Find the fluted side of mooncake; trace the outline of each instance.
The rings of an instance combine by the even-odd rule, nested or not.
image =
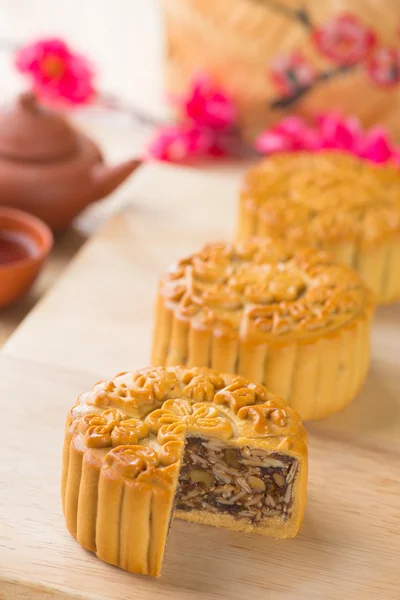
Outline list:
[[[207,245],[199,252],[174,264],[160,282],[155,310],[152,363],[164,365],[182,364],[189,366],[201,365],[221,371],[234,373],[263,384],[283,398],[305,419],[318,419],[340,410],[353,399],[364,381],[369,366],[370,328],[373,312],[373,297],[357,273],[345,265],[336,264],[326,253],[308,249],[293,251],[270,240],[254,240],[247,243]]]
[[[134,573],[156,576],[160,574],[169,525],[172,515],[174,497],[178,480],[180,459],[162,469],[162,475],[149,477],[145,480],[132,479],[132,464],[135,458],[139,469],[142,461],[151,463],[154,458],[152,451],[147,453],[139,446],[117,446],[106,455],[101,451],[79,448],[79,441],[67,432],[64,448],[62,499],[67,528],[83,548],[96,553],[99,559]]]

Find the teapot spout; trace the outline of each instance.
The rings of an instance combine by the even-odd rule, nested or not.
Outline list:
[[[98,200],[111,193],[141,164],[141,161],[136,159],[132,159],[115,166],[108,166],[103,164],[95,166],[93,171],[94,189],[94,199]]]

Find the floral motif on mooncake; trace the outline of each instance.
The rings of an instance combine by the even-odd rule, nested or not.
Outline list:
[[[291,409],[282,402],[273,400],[269,400],[261,404],[256,404],[240,408],[237,414],[238,420],[238,428],[242,435],[250,437],[256,435],[260,436],[265,435],[286,435],[293,432],[295,427],[302,430],[302,435],[306,435],[303,427],[300,422],[300,417]]]
[[[235,414],[241,407],[257,403],[258,402],[264,402],[267,398],[267,390],[260,385],[251,383],[240,377],[235,377],[231,383],[223,389],[216,393],[214,397],[214,403],[217,404],[228,405]]]
[[[115,447],[124,444],[135,444],[141,439],[146,437],[148,433],[148,428],[140,419],[130,418],[124,413],[117,409],[107,409],[99,415],[95,414],[89,414],[83,417],[79,424],[79,430],[83,437],[84,442],[88,447],[103,448],[111,446]]]
[[[224,439],[232,438],[233,432],[231,421],[224,414],[211,404],[205,403],[197,403],[193,404],[187,400],[180,399],[178,400],[167,400],[160,409],[154,411],[147,417],[145,422],[151,431],[156,432],[163,426],[170,426],[179,423],[184,424],[187,433],[194,433],[214,436]]]
[[[159,457],[157,452],[149,446],[133,445],[121,445],[110,451],[105,457],[105,464],[116,469],[125,476],[132,478],[136,478],[141,473],[148,470],[155,470],[159,465]]]
[[[160,285],[160,296],[168,309],[195,325],[228,335],[264,340],[276,337],[283,338],[293,335],[314,336],[314,329],[331,329],[348,321],[363,310],[369,296],[357,273],[344,264],[336,264],[328,254],[317,249],[304,248],[293,242],[286,249],[284,245],[267,238],[232,244],[209,244],[199,251],[177,263],[173,269],[165,274]],[[311,325],[308,318],[314,311],[319,314]]]
[[[183,394],[197,402],[210,402],[212,401],[217,390],[223,388],[225,384],[224,380],[220,375],[211,373],[212,374],[196,374],[189,370],[182,378],[183,384],[187,383],[183,390]]]

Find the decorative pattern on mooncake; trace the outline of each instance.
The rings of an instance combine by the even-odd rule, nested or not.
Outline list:
[[[314,249],[292,249],[286,244],[264,240],[232,244],[208,244],[201,251],[179,261],[170,268],[160,282],[155,314],[152,361],[156,365],[206,366],[224,372],[237,373],[249,379],[263,384],[286,400],[305,419],[321,418],[341,409],[353,399],[365,378],[369,362],[369,338],[373,304],[372,295],[358,274],[346,265],[337,264],[324,252]]]
[[[186,520],[278,537],[293,537],[300,527],[304,513],[307,477],[307,437],[299,416],[282,400],[263,387],[236,376],[224,375],[205,368],[157,367],[119,375],[111,381],[98,383],[90,392],[81,395],[68,416],[63,457],[62,498],[67,527],[83,547],[94,552],[103,560],[135,573],[159,575],[167,536],[175,505],[175,516]]]
[[[398,169],[390,166],[377,166],[347,154],[335,152],[280,154],[264,160],[247,173],[241,193],[238,228],[238,236],[241,240],[253,237],[270,237],[294,244],[312,246],[329,251],[337,260],[353,267],[362,275],[380,303],[387,303],[400,298],[400,173]]]

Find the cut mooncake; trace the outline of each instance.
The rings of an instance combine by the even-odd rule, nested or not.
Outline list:
[[[345,153],[336,152],[300,153],[275,155],[262,161],[248,172],[241,191],[238,224],[238,238],[242,240],[255,236],[266,236],[327,250],[339,261],[350,265],[359,272],[375,295],[378,303],[388,303],[400,298],[400,172],[398,168],[372,164]]]
[[[161,279],[156,303],[152,361],[155,365],[207,366],[222,372],[236,373],[263,385],[281,397],[305,419],[322,418],[340,410],[354,398],[366,376],[370,353],[370,327],[373,310],[373,296],[360,276],[348,266],[335,263],[326,253],[313,249],[292,250],[290,245],[266,240],[229,244],[209,244],[197,253],[176,262]]]
[[[302,522],[305,505],[307,480],[307,436],[299,416],[282,400],[263,387],[237,376],[225,375],[205,368],[159,367],[120,374],[111,381],[98,383],[90,392],[82,394],[68,415],[63,456],[62,497],[67,528],[83,547],[96,553],[100,559],[135,573],[159,575],[172,515],[189,521],[280,538],[295,537]]]

